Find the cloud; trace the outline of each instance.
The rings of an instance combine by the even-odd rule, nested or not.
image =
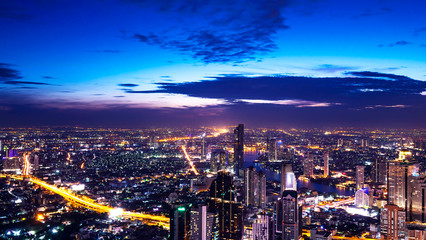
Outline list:
[[[344,74],[360,77],[367,77],[378,78],[382,78],[392,80],[414,80],[410,78],[405,76],[392,74],[376,72],[366,71],[358,71],[360,72],[350,71],[352,72],[347,72]]]
[[[341,105],[337,103],[336,104],[330,103],[323,103],[310,101],[296,100],[269,100],[249,99],[237,99],[236,102],[241,102],[253,104],[268,104],[283,105],[301,107],[328,107],[332,105]]]
[[[330,64],[321,64],[323,65],[319,65],[316,69],[315,67],[313,70],[327,73],[332,73],[336,72],[352,70],[357,69],[357,67],[346,66],[342,66]]]
[[[0,80],[6,80],[17,79],[21,79],[22,77],[19,71],[14,69],[13,69],[11,64],[1,63],[0,64]]]
[[[135,87],[140,86],[138,84],[128,83],[121,83],[123,84],[118,84],[118,86],[125,87]]]
[[[422,34],[426,32],[426,27],[424,27],[422,28],[417,29],[412,33],[416,36],[420,36],[418,35]]]
[[[410,45],[413,43],[408,41],[402,40],[398,41],[397,42],[385,45],[383,44],[379,44],[378,47],[385,47],[385,46],[389,47],[402,46]]]
[[[223,99],[232,104],[239,103],[281,105],[297,107],[330,107],[363,108],[378,105],[388,106],[395,105],[403,105],[418,106],[423,101],[421,93],[426,90],[426,82],[414,80],[405,76],[384,73],[363,71],[365,72],[347,72],[348,77],[328,77],[320,78],[289,76],[265,76],[247,77],[239,75],[231,76],[231,75],[212,77],[208,80],[179,83],[157,83],[159,89],[153,90],[139,90],[127,89],[124,93],[139,94],[150,94],[154,93],[173,94],[180,94],[192,97],[215,99]]]
[[[25,81],[3,81],[5,82],[0,82],[4,84],[15,85],[53,85],[51,84],[41,82]]]
[[[240,0],[232,1],[218,0],[220,1],[205,1],[201,2],[188,0],[189,1],[140,1],[146,4],[149,3],[155,6],[157,5],[160,12],[178,15],[183,18],[182,22],[191,21],[191,24],[181,24],[177,23],[177,27],[168,31],[160,31],[156,33],[135,33],[132,37],[141,42],[151,45],[155,45],[165,49],[169,49],[192,57],[205,63],[240,63],[260,59],[262,55],[272,52],[278,48],[274,40],[274,35],[280,30],[288,28],[284,23],[284,18],[281,13],[282,9],[286,6],[286,1],[282,0],[270,1],[260,1],[256,0],[244,1]],[[179,27],[181,25],[186,27]]]
[[[56,78],[49,76],[42,76],[42,78],[49,79],[56,79]]]

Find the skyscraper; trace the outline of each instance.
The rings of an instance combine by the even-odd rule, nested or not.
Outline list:
[[[268,240],[270,239],[269,232],[269,216],[267,215],[261,214],[263,215],[258,215],[257,219],[256,219],[252,225],[253,233],[253,240]]]
[[[282,195],[283,213],[283,225],[282,240],[297,240],[299,235],[299,211],[297,191],[291,190],[285,190]]]
[[[235,170],[235,174],[239,177],[243,177],[244,171],[244,124],[240,124],[235,128],[234,133],[234,156]]]
[[[208,211],[208,206],[206,205],[200,205],[191,209],[191,214],[190,231],[191,235],[190,239],[193,240],[209,240],[213,239],[213,226],[215,215],[211,212]]]
[[[408,209],[408,200],[411,196],[409,183],[412,176],[418,176],[419,167],[418,163],[413,161],[409,161],[405,158],[400,159],[405,154],[401,155],[400,154],[400,158],[396,160],[390,161],[388,165],[388,204],[393,204],[397,206],[406,210]]]
[[[289,169],[284,167],[285,171],[285,183],[283,184],[284,188],[281,199],[277,201],[275,212],[275,231],[276,235],[281,234],[282,238],[288,240],[297,239],[301,233],[300,228],[300,219],[301,215],[300,212],[301,208],[299,207],[298,202],[297,183],[293,172]]]
[[[280,179],[281,193],[285,191],[286,190],[293,190],[297,191],[297,181],[294,173],[292,170],[292,165],[290,164],[286,164],[282,163],[281,166],[281,173]]]
[[[255,168],[251,166],[244,171],[244,201],[247,206],[253,206],[266,207],[266,177],[262,171],[257,172]]]
[[[328,177],[329,175],[329,154],[326,150],[326,152],[324,152],[323,161],[324,159],[324,177]]]
[[[406,224],[406,212],[401,208],[395,205],[388,204],[381,210],[380,217],[381,235],[381,239],[392,240],[405,240],[407,235]]]
[[[356,189],[358,190],[364,188],[364,171],[365,167],[362,165],[357,165],[356,168]]]
[[[372,168],[372,173],[373,181],[377,183],[386,184],[387,182],[387,159],[383,156],[378,156],[374,161]]]
[[[304,160],[304,176],[308,178],[311,178],[313,176],[314,164],[314,159],[312,154],[308,154],[308,155]]]
[[[409,188],[410,196],[408,199],[408,212],[409,216],[408,217],[409,221],[414,221],[422,223],[426,223],[426,174],[418,177],[410,176],[409,179]]]
[[[277,160],[278,156],[277,155],[277,140],[273,138],[268,138],[267,141],[267,147],[268,161],[273,161]]]
[[[190,240],[190,209],[189,205],[179,205],[177,206],[173,206],[171,211],[170,218],[170,239],[173,240]]]
[[[228,174],[224,172],[219,172],[218,176],[212,183],[209,190],[210,194],[210,198],[209,205],[210,209],[217,214],[217,219],[213,228],[217,231],[217,235],[219,239],[228,240],[240,240],[242,237],[243,229],[242,218],[243,210],[243,206],[239,203],[235,201],[235,188],[232,182],[232,177]]]

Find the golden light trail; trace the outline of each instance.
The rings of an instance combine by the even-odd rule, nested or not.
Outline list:
[[[29,159],[29,155],[28,153],[24,153],[24,162],[23,175],[25,176],[29,175],[30,165]]]
[[[186,150],[186,147],[182,145],[183,146],[181,146],[184,153],[185,157],[187,160],[193,172],[197,175],[199,175],[198,171],[196,170],[194,165],[189,156]]]
[[[80,167],[82,170],[84,167],[84,162],[83,162]]]
[[[88,209],[101,213],[108,213],[117,209],[115,208],[103,205],[97,203],[93,200],[86,197],[84,199],[76,195],[69,193],[66,189],[61,189],[53,185],[51,185],[39,179],[33,177],[29,177],[28,180],[29,181],[44,188],[53,192],[60,195],[66,199],[66,200]],[[127,211],[123,211],[122,217],[126,218],[142,220],[149,225],[159,225],[169,229],[170,219],[164,216],[146,214],[142,213]],[[10,177],[14,179],[20,180],[24,179],[22,177],[13,175],[5,174],[0,174],[0,177]]]
[[[71,157],[70,153],[67,153],[67,159],[65,160],[70,161]]]

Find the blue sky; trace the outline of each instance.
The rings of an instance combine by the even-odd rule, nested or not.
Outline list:
[[[20,0],[0,2],[0,91],[0,124],[5,126],[66,125],[129,127],[217,125],[244,122],[252,126],[307,127],[355,126],[426,127],[426,71],[426,3],[419,1],[372,0],[346,1],[331,0],[215,1],[178,0],[162,1],[141,0],[71,1],[67,0],[45,1]],[[251,117],[254,110],[262,114],[264,118]]]

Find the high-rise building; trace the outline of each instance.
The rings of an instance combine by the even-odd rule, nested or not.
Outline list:
[[[281,235],[282,239],[297,239],[301,233],[300,225],[301,213],[301,209],[298,204],[297,183],[294,174],[291,170],[291,164],[289,169],[283,166],[282,168],[285,172],[285,183],[281,185],[284,186],[284,190],[282,193],[282,197],[278,200],[276,204],[274,216],[275,228],[275,235]]]
[[[324,152],[323,161],[324,159],[324,177],[328,177],[329,175],[329,154],[328,152]]]
[[[219,172],[217,177],[212,183],[209,190],[210,194],[210,199],[209,204],[210,210],[214,211],[217,215],[214,226],[213,227],[217,233],[218,239],[229,240],[239,240],[242,238],[243,228],[242,218],[243,210],[243,206],[239,203],[235,201],[235,188],[232,182],[232,177],[225,172]]]
[[[313,176],[314,164],[314,156],[312,154],[308,154],[307,158],[304,159],[304,176],[308,178],[311,178]]]
[[[277,146],[277,140],[273,138],[268,138],[267,141],[267,149],[268,161],[276,161],[278,157]]]
[[[374,160],[372,168],[372,174],[373,182],[384,184],[388,183],[387,182],[387,158],[386,160],[385,156],[379,156]]]
[[[409,176],[409,191],[408,206],[407,214],[409,215],[407,219],[411,222],[413,221],[422,223],[426,223],[426,175],[423,174],[422,176]]]
[[[179,205],[177,206],[173,206],[171,211],[170,218],[170,239],[173,240],[190,240],[190,218],[191,220],[190,213],[190,209],[189,205]]]
[[[247,206],[253,206],[266,207],[266,177],[261,170],[258,173],[254,167],[250,167],[245,169],[244,178],[244,201]]]
[[[365,138],[361,139],[361,147],[363,148],[367,148],[368,146],[368,139],[363,139]]]
[[[356,168],[356,189],[358,190],[364,188],[364,172],[365,166],[361,165],[357,165]]]
[[[389,204],[382,209],[381,208],[380,219],[380,225],[381,239],[392,240],[405,240],[407,236],[406,221],[406,212],[401,208],[395,205]]]
[[[299,209],[297,191],[289,190],[285,190],[282,195],[283,215],[283,223],[282,240],[295,240],[299,239],[299,228],[300,220]]]
[[[293,190],[297,191],[297,181],[294,173],[292,170],[292,165],[290,164],[286,164],[282,163],[281,166],[281,173],[280,180],[281,193],[285,191],[286,190]]]
[[[212,240],[213,238],[213,228],[215,217],[213,213],[208,211],[208,206],[206,205],[199,205],[199,206],[191,208],[191,212],[190,233],[191,237],[189,238],[192,240]]]
[[[253,230],[252,232],[253,238],[251,239],[256,240],[268,240],[270,239],[269,232],[269,216],[267,215],[265,215],[261,214],[263,215],[258,215],[253,224],[252,223],[252,228]]]
[[[243,177],[244,171],[244,124],[239,124],[234,130],[234,154],[235,174],[239,177]]]
[[[211,164],[211,170],[215,172],[219,170],[225,169],[228,165],[227,159],[227,155],[224,149],[212,149],[211,152],[211,160],[210,158]]]
[[[389,162],[388,165],[388,204],[393,204],[397,206],[406,210],[408,209],[408,201],[411,196],[411,192],[409,183],[412,177],[418,176],[419,171],[419,167],[418,163],[413,161],[409,161],[405,158],[405,154],[400,154],[400,158]]]
[[[337,147],[342,147],[344,144],[344,140],[340,138],[339,138],[337,143]]]

